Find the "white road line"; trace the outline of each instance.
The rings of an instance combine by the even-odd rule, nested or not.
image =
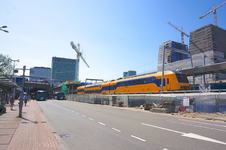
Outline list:
[[[130,136],[134,138],[135,138],[144,142],[147,141],[143,139],[135,136],[133,135]]]
[[[163,150],[170,150],[165,148],[164,148]]]
[[[118,132],[122,132],[121,131],[115,128],[111,128],[114,130]]]
[[[165,128],[152,125],[143,123],[140,124],[148,126],[152,127],[157,128],[159,128],[160,129],[169,131],[181,134],[185,134],[187,133],[180,132],[178,131]]]
[[[87,117],[84,115],[82,115],[82,117]]]
[[[91,118],[87,118],[92,121],[94,120]]]
[[[77,116],[79,113],[76,112]]]
[[[165,128],[152,125],[144,123],[140,123],[143,125],[146,125],[147,126],[156,128],[164,130],[173,132],[177,133],[182,134],[181,136],[192,138],[193,138],[206,141],[212,142],[220,144],[226,145],[226,143],[213,139],[199,135],[192,133],[186,133],[178,131]]]
[[[100,122],[97,122],[100,124],[104,126],[105,126],[105,124]]]
[[[166,121],[173,123],[180,124],[193,126],[202,128],[214,130],[224,132],[226,132],[226,130],[219,129],[215,128],[208,127],[197,125],[190,124],[177,122],[173,121],[167,120]]]
[[[222,127],[226,127],[225,125],[221,125],[208,123],[196,121],[189,120],[183,119],[179,119],[179,120],[191,122],[200,123],[208,125],[218,126]]]

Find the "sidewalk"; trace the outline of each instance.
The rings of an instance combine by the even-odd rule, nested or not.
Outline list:
[[[3,150],[60,150],[60,148],[54,135],[36,101],[30,100],[27,104],[27,106],[23,106],[22,113],[22,118],[17,118],[18,114],[19,114],[18,101],[16,100],[14,104],[13,110],[14,111],[10,110],[10,105],[8,104],[5,105],[6,109],[6,113],[0,115],[0,149]]]

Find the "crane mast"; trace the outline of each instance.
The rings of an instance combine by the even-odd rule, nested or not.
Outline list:
[[[76,69],[76,74],[75,79],[78,80],[79,80],[79,62],[80,56],[84,62],[87,66],[89,69],[89,66],[85,60],[82,56],[82,53],[80,51],[80,45],[78,42],[78,49],[76,46],[73,42],[69,43],[71,44],[73,50],[74,49],[75,50],[77,54]]]
[[[183,46],[184,44],[184,39],[183,35],[186,35],[188,37],[190,36],[188,35],[187,34],[183,32],[183,28],[181,26],[181,30],[176,27],[169,22],[167,23],[176,29],[181,32],[181,42]]]
[[[200,19],[201,19],[209,14],[213,12],[214,18],[214,25],[217,26],[217,19],[216,10],[225,4],[226,4],[226,2],[222,3],[222,4],[215,8],[215,6],[213,3],[213,10],[210,11],[204,15],[199,18]]]

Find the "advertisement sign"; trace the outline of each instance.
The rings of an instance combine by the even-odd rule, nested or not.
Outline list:
[[[187,97],[183,97],[183,106],[189,106],[189,98]]]

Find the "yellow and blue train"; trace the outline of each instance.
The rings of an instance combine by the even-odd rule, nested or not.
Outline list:
[[[114,94],[133,93],[143,93],[160,92],[161,90],[161,84],[162,72],[156,72],[158,73],[149,74],[138,76],[131,77],[117,80],[94,84],[91,85],[81,86],[77,88],[77,94],[84,95],[82,94],[88,95],[92,94],[93,95]],[[186,75],[180,72],[176,71],[166,71],[164,72],[163,85],[163,91],[172,91],[185,90],[189,90],[189,83]]]

